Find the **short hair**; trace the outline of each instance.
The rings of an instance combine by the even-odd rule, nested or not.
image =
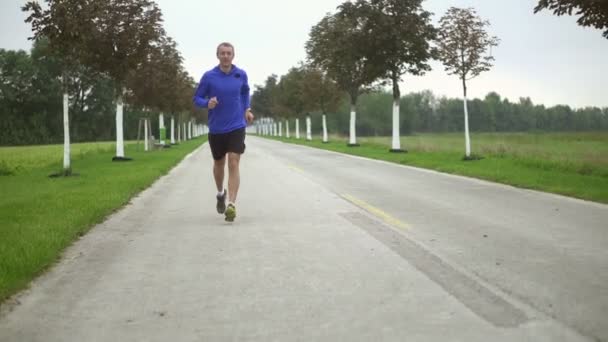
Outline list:
[[[223,42],[219,44],[216,49],[216,56],[217,54],[218,56],[220,47],[228,47],[232,49],[233,55],[234,53],[234,47],[231,43],[227,42]]]

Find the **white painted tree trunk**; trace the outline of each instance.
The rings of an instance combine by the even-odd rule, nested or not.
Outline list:
[[[399,114],[400,106],[399,99],[393,99],[393,106],[392,137],[392,150],[401,150],[400,139],[400,112]]]
[[[277,124],[275,121],[273,124],[273,136],[277,136],[278,134],[277,135],[278,130],[277,128]]]
[[[326,116],[324,113],[322,116],[323,138],[322,142],[327,143],[328,141],[327,127],[326,120]]]
[[[470,157],[471,150],[470,141],[469,131],[468,114],[467,97],[465,92],[464,97],[464,108],[465,128],[465,153],[466,157]]]
[[[286,137],[289,138],[290,138],[289,120],[287,120],[285,121],[286,129]]]
[[[356,126],[356,108],[354,104],[351,104],[350,123],[349,140],[349,144],[354,145],[356,144],[356,130],[355,132]]]
[[[116,122],[116,157],[125,158],[124,151],[124,145],[123,122],[123,96],[124,92],[119,95],[117,99]]]
[[[149,136],[148,127],[148,118],[144,119],[144,149],[145,151],[149,151],[149,143],[148,134]]]
[[[278,131],[279,138],[280,137],[282,137],[282,122],[281,120],[278,124],[279,133]]]
[[[176,143],[175,138],[175,133],[174,135],[175,129],[174,115],[173,117],[172,115],[171,120],[171,144],[175,144]]]
[[[69,171],[71,167],[70,152],[71,154],[70,147],[70,142],[69,119],[69,96],[66,91],[63,95],[63,115],[64,143],[63,166],[64,171]]]
[[[295,120],[295,127],[296,135],[296,139],[300,139],[299,124],[299,120],[297,117]]]
[[[309,142],[310,141],[312,140],[311,131],[311,120],[310,116],[307,116],[306,119],[306,138]]]
[[[166,138],[165,131],[164,118],[164,114],[161,112],[159,115],[159,140],[160,144],[164,145],[165,143],[165,136]]]

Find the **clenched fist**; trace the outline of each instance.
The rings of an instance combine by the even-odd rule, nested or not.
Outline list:
[[[245,115],[246,119],[249,125],[250,124],[253,122],[253,121],[255,117],[254,116],[250,109],[247,109]]]
[[[209,101],[208,106],[209,109],[212,109],[216,107],[219,103],[216,97],[212,97]]]

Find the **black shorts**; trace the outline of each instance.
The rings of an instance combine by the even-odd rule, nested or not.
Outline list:
[[[245,128],[241,128],[227,133],[215,134],[209,133],[208,139],[214,160],[219,160],[223,158],[229,152],[243,154],[245,150]]]

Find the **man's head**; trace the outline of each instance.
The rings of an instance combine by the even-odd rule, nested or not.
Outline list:
[[[232,65],[232,61],[234,57],[234,49],[233,45],[227,42],[223,42],[218,45],[216,52],[217,57],[222,67],[228,67]]]

